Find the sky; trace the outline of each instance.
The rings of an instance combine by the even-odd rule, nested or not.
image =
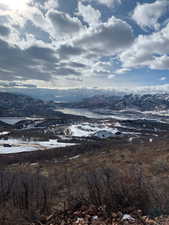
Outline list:
[[[169,0],[68,0],[0,0],[0,88],[41,88],[58,89],[87,88],[116,89],[145,87],[169,89]]]

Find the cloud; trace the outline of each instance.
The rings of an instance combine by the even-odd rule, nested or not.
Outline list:
[[[1,25],[0,26],[0,36],[7,37],[5,36],[9,36],[10,32],[10,29],[8,27]]]
[[[161,81],[165,81],[167,78],[163,76],[163,77],[160,78]]]
[[[122,0],[80,0],[83,2],[95,2],[99,4],[104,5],[109,8],[112,7],[114,7],[116,5],[121,4]]]
[[[95,9],[90,5],[85,5],[80,2],[79,1],[78,7],[78,11],[77,15],[78,15],[82,16],[83,20],[88,23],[88,24],[92,26],[93,25],[99,24],[101,21],[101,14],[99,10]]]
[[[55,52],[51,49],[46,47],[32,46],[29,48],[25,50],[27,51],[24,51],[30,55],[32,59],[37,59],[41,60],[48,61],[55,63],[57,62],[57,60],[55,56],[54,55]]]
[[[108,7],[112,7],[116,4],[121,4],[121,0],[95,0],[101,4],[103,4],[107,6]]]
[[[33,84],[28,84],[13,82],[2,82],[1,80],[0,85],[2,87],[10,88],[15,87],[19,87],[32,88],[36,88],[37,86]]]
[[[55,10],[48,12],[47,16],[53,27],[55,32],[56,37],[58,37],[58,38],[63,35],[65,36],[72,35],[79,32],[82,27],[82,25],[79,19],[75,17],[71,17],[71,16],[63,12],[62,12]]]
[[[105,62],[99,61],[97,62],[96,63],[92,65],[92,72],[94,72],[96,74],[105,74],[103,75],[107,74],[111,74],[112,72],[111,73],[112,65],[110,62]]]
[[[52,9],[57,8],[59,7],[59,3],[58,0],[50,0],[46,1],[44,8],[45,7],[47,9],[49,9],[54,8]]]
[[[72,67],[79,68],[84,68],[88,67],[84,64],[76,62],[70,62],[70,64],[68,64]]]
[[[108,79],[112,79],[116,77],[116,75],[114,74],[111,75],[110,76],[109,74]]]
[[[32,48],[28,48],[24,50],[15,45],[15,46],[10,45],[6,42],[2,40],[0,40],[0,53],[1,51],[0,58],[0,80],[28,80],[32,79],[45,80],[50,80],[52,76],[52,72],[54,71],[56,66],[53,60],[54,60],[53,52],[49,49],[37,46],[37,47],[33,46]],[[35,54],[34,50],[36,49],[38,50]],[[41,52],[42,56],[39,55]]]
[[[102,55],[114,55],[123,50],[131,45],[134,39],[132,31],[132,28],[125,22],[121,20],[114,17],[112,17],[105,23],[100,23],[99,25],[92,27],[89,28],[86,32],[82,32],[79,37],[78,37],[74,39],[74,43],[76,43],[76,45],[80,46],[89,51]]]
[[[61,60],[62,59],[68,58],[72,56],[78,56],[84,52],[84,50],[82,48],[70,45],[64,44],[66,45],[61,45],[58,49],[57,51]]]
[[[164,28],[159,31],[149,35],[139,35],[138,37],[133,44],[129,49],[121,53],[119,58],[121,61],[124,68],[131,68],[148,67],[152,69],[169,69],[169,59],[168,55],[169,49],[169,35],[168,37],[169,31],[169,22]]]
[[[129,72],[131,70],[128,68],[121,68],[117,70],[116,69],[116,74],[123,74]]]
[[[36,84],[41,87],[47,85],[51,87],[69,85],[66,81],[75,82],[77,86],[82,79],[86,85],[93,86],[99,86],[103,80],[103,84],[110,86],[107,78],[112,78],[116,75],[126,73],[133,68],[147,67],[151,69],[169,69],[168,57],[169,47],[169,25],[159,31],[146,35],[140,35],[135,39],[134,35],[138,32],[133,32],[136,26],[129,25],[127,22],[119,18],[125,18],[118,14],[119,19],[111,15],[116,15],[116,10],[111,8],[122,3],[122,0],[29,0],[30,4],[25,7],[24,11],[20,10],[16,13],[3,8],[3,13],[0,17],[0,80],[4,80],[10,82],[16,82],[16,86],[20,83],[25,84],[31,82]],[[148,19],[142,20],[143,27],[156,27],[163,12],[156,13],[157,19],[147,25]],[[136,20],[134,17],[135,10],[142,4],[137,6],[133,13],[133,18],[138,24],[140,19]],[[162,5],[167,0],[155,1]],[[154,3],[145,3],[149,6]],[[151,13],[145,18],[151,17]]]
[[[145,86],[141,87],[137,88],[136,87],[134,91],[137,93],[143,94],[147,94],[148,92],[148,94],[152,93],[150,94],[160,93],[164,94],[165,93],[169,93],[169,84],[165,84],[161,85],[147,86]]]
[[[152,69],[165,70],[169,70],[169,56],[165,55],[157,57],[154,57],[154,58],[150,64],[150,68]]]
[[[156,30],[160,28],[160,25],[159,20],[168,10],[169,5],[169,1],[167,0],[158,0],[152,3],[137,4],[136,8],[134,10],[132,17],[132,19],[136,21],[137,24],[143,28],[143,29],[147,27],[156,29]]]
[[[74,77],[66,77],[65,79],[69,81],[82,82],[84,80],[82,78]]]
[[[76,70],[75,70],[71,68],[61,67],[57,69],[56,68],[55,75],[62,76],[63,75],[64,76],[77,75],[81,75],[81,73]]]

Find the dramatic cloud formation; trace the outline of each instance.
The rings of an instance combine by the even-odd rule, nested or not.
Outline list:
[[[52,24],[55,31],[55,34],[59,36],[62,35],[73,35],[75,33],[79,32],[82,27],[81,22],[77,19],[79,18],[74,17],[70,17],[68,14],[61,12],[54,10],[56,11],[49,11],[47,16]]]
[[[150,28],[159,29],[160,27],[159,19],[167,12],[169,5],[169,1],[167,0],[158,0],[152,3],[150,3],[140,4],[138,3],[136,8],[135,9],[133,14],[132,17],[136,22],[137,24],[143,28],[150,27]]]
[[[77,14],[82,16],[84,21],[88,23],[88,25],[96,25],[100,23],[101,19],[101,15],[100,11],[95,9],[90,5],[85,5],[80,2],[79,1],[78,8],[79,13]]]
[[[97,0],[99,3],[107,5],[109,7],[114,6],[114,4],[120,4],[121,2],[121,0]]]
[[[168,19],[169,11],[169,0],[163,0],[142,1],[120,0],[22,0],[22,4],[17,0],[0,0],[0,82],[1,86],[12,87],[41,87],[56,88],[60,87],[67,88],[87,86],[92,87],[101,86],[105,88],[109,87],[126,85],[130,86],[141,83],[146,85],[148,81],[151,85],[155,85],[147,79],[156,75],[156,81],[167,82],[167,76],[169,68],[169,23]],[[164,72],[166,79],[161,80],[161,69]]]
[[[1,25],[0,26],[0,36],[8,36],[10,33],[10,29],[5,26]]]
[[[76,40],[73,42],[78,44],[78,45],[88,49],[88,50],[92,51],[97,54],[104,55],[114,55],[129,46],[133,41],[132,28],[125,22],[121,20],[114,17],[112,17],[105,23],[101,23],[97,26],[89,28],[86,32],[82,33],[79,37],[74,39]]]
[[[141,67],[146,66],[152,69],[169,69],[169,58],[167,55],[169,51],[169,24],[166,24],[168,25],[161,30],[150,35],[140,35],[135,41],[131,48],[124,52],[120,55],[120,59],[122,62],[124,67]]]
[[[90,2],[95,1],[97,3],[104,5],[108,7],[113,7],[117,4],[121,4],[122,0],[81,0],[84,2]]]

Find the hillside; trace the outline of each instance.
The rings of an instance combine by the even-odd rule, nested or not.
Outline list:
[[[60,112],[56,111],[56,104],[51,101],[44,101],[36,99],[33,98],[25,95],[8,93],[4,92],[0,92],[0,117],[49,117],[60,118],[64,119],[68,117],[69,119],[73,118],[77,118],[77,117],[72,115],[68,115],[68,116]]]
[[[75,107],[86,108],[94,109],[97,108],[101,108],[115,110],[133,110],[148,111],[152,111],[157,110],[155,111],[164,110],[168,110],[169,108],[169,95],[167,94],[150,94],[140,95],[128,94],[130,95],[118,96],[104,96],[106,95],[99,96],[95,96],[91,98],[84,99],[84,100],[77,104],[71,105]]]
[[[122,142],[118,139],[110,140],[95,144],[90,143],[65,149],[54,149],[43,152],[15,154],[11,156],[3,155],[0,160],[2,172],[0,174],[0,182],[5,185],[6,189],[2,187],[1,192],[3,207],[0,207],[0,222],[4,225],[20,225],[24,224],[29,225],[48,224],[58,225],[62,224],[79,225],[85,224],[102,225],[114,224],[119,225],[133,224],[138,225],[168,224],[168,218],[160,215],[168,215],[168,202],[169,198],[168,185],[168,176],[169,172],[168,163],[169,156],[168,149],[168,134],[163,134],[151,144],[146,138],[137,139],[135,143],[128,143],[127,140]],[[121,220],[126,214],[135,219],[135,223]],[[87,222],[87,218],[91,219],[90,223]],[[3,217],[7,222],[3,224]],[[161,216],[151,220],[159,215]],[[95,215],[96,221],[94,220]]]

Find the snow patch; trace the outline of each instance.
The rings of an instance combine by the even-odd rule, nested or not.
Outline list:
[[[76,159],[80,157],[80,155],[77,155],[73,157],[68,158],[71,160],[72,160]]]
[[[133,221],[134,223],[135,219],[134,218],[127,214],[124,214],[122,218],[122,221],[128,220],[129,221]]]
[[[20,139],[14,139],[2,140],[1,138],[0,143],[0,154],[18,153],[21,152],[35,151],[40,150],[45,150],[53,148],[57,148],[70,146],[77,145],[73,143],[66,143],[58,142],[58,140],[52,140],[52,139],[48,141],[24,141]],[[4,147],[4,145],[11,145],[11,147]]]
[[[0,154],[6,154],[19,153],[23,152],[36,151],[37,149],[38,148],[26,146],[22,147],[24,146],[12,147],[6,147],[0,146]]]
[[[71,135],[77,137],[89,137],[93,135],[98,132],[102,131],[107,132],[114,134],[118,132],[118,129],[116,128],[112,128],[110,127],[106,124],[105,123],[99,124],[81,123],[83,124],[73,125],[72,124],[69,128]]]
[[[0,136],[6,135],[10,133],[10,132],[3,131],[5,132],[0,132]]]

